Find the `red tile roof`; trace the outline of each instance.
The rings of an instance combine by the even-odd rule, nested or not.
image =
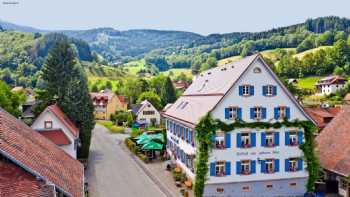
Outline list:
[[[69,139],[61,129],[57,129],[59,130],[42,130],[38,131],[39,133],[56,144],[57,145],[67,145],[71,144],[70,140]]]
[[[57,104],[53,104],[55,105],[48,106],[45,110],[49,110],[51,112],[67,127],[75,137],[78,137],[78,134],[79,130],[75,125],[64,113],[59,107]]]
[[[329,76],[321,79],[315,84],[318,86],[323,85],[338,84],[343,84],[348,80],[343,77],[338,75],[334,75],[336,76]]]
[[[340,111],[336,116],[323,130],[316,138],[317,144],[317,152],[319,156],[322,167],[326,169],[337,173],[346,176],[350,174],[350,120],[350,106],[343,106]]]
[[[323,129],[337,114],[340,110],[342,108],[338,107],[333,107],[327,108],[315,107],[313,108],[309,107],[304,109],[315,121],[318,128]]]
[[[42,181],[36,179],[36,177],[10,162],[0,162],[0,196],[9,197],[13,196],[20,197],[33,196],[38,196],[53,197],[55,194],[54,188],[47,185]]]
[[[29,172],[55,185],[56,189],[65,193],[69,196],[75,197],[79,197],[83,196],[84,186],[84,169],[82,164],[78,161],[74,159],[56,145],[8,113],[0,108],[0,154],[7,158],[18,165],[24,168]],[[17,187],[26,187],[21,185],[20,185]]]

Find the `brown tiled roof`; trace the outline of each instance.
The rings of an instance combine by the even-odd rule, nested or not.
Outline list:
[[[47,185],[42,181],[39,180],[34,176],[23,169],[10,162],[0,162],[0,196],[5,197],[24,197],[31,196],[50,197],[54,197],[55,193],[54,188]]]
[[[54,114],[70,131],[75,137],[78,137],[78,134],[79,130],[75,125],[64,113],[59,107],[57,104],[56,104],[49,106],[45,109],[48,110]]]
[[[350,106],[343,106],[340,111],[336,116],[323,130],[316,138],[317,144],[317,152],[319,156],[322,167],[328,170],[336,172],[347,177],[350,173],[350,119]]]
[[[328,124],[331,119],[335,117],[338,112],[339,112],[341,108],[339,107],[322,108],[320,107],[308,107],[303,109],[311,116],[313,120],[315,120],[317,127],[321,128],[322,129]]]
[[[329,76],[321,79],[315,84],[319,86],[319,85],[323,85],[338,84],[343,84],[348,80],[343,77],[338,75],[333,75],[335,76]]]
[[[42,130],[38,131],[39,133],[56,144],[57,145],[67,145],[71,144],[70,140],[69,139],[61,129],[57,129],[59,130]]]
[[[41,178],[50,183],[54,184],[57,189],[65,193],[69,196],[75,197],[79,197],[83,196],[84,180],[84,172],[83,165],[78,161],[74,159],[56,145],[8,113],[0,108],[0,154],[7,158],[19,166],[23,167],[29,172]]]

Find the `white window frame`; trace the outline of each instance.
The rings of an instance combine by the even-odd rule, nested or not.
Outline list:
[[[241,162],[241,174],[246,175],[251,173],[251,161],[249,160],[244,160],[242,161]]]
[[[286,116],[286,106],[279,106],[278,109],[278,113],[279,119],[284,119]]]
[[[238,107],[231,106],[233,107],[229,107],[229,119],[234,120],[238,118]]]
[[[273,85],[267,85],[266,94],[266,96],[273,96]]]
[[[273,173],[275,172],[274,167],[275,167],[274,164],[274,159],[266,159],[265,162],[265,172],[268,173]]]
[[[216,176],[223,176],[227,175],[225,173],[225,166],[226,162],[224,161],[217,161],[215,164],[215,170]]]
[[[254,119],[258,120],[261,119],[262,119],[262,107],[258,106],[253,108],[254,110]]]
[[[250,85],[242,85],[242,95],[245,96],[250,96],[251,94],[250,89]]]
[[[289,159],[289,167],[288,171],[293,172],[297,171],[298,167],[298,164],[297,159],[293,158],[291,159]]]
[[[298,139],[298,135],[296,131],[291,131],[289,134],[289,142],[291,143],[288,143],[292,146],[297,146],[299,144]]]
[[[241,133],[241,147],[246,148],[251,147],[251,134],[249,133]]]
[[[272,132],[267,132],[265,136],[265,143],[267,147],[273,147],[275,144],[274,133]]]
[[[216,132],[215,141],[215,145],[216,149],[225,149],[225,133],[222,131],[218,131]]]

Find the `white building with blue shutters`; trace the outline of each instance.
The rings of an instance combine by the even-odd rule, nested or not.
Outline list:
[[[270,122],[281,121],[286,118],[291,121],[296,120],[312,120],[264,61],[260,53],[229,64],[208,70],[200,74],[192,84],[176,102],[168,109],[164,113],[167,131],[167,150],[174,160],[181,166],[188,176],[194,178],[196,153],[195,126],[204,115],[208,113],[215,119],[219,119],[227,123],[231,123],[238,119],[248,122]],[[283,127],[278,129],[272,128],[267,129],[241,128],[228,132],[216,131],[215,139],[213,139],[214,147],[210,153],[209,164],[209,172],[204,191],[204,196],[235,197],[245,196],[254,197],[303,196],[308,175],[302,152],[298,146],[304,142],[304,132],[302,128]]]

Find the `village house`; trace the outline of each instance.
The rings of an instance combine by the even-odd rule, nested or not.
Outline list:
[[[75,125],[64,113],[57,104],[53,104],[55,105],[48,106],[37,118],[32,125],[31,128],[50,140],[72,157],[75,158],[77,157],[77,149],[80,142],[79,137],[79,129]]]
[[[180,80],[173,83],[173,84],[175,88],[175,89],[184,91],[187,87],[188,89],[189,84],[188,82],[183,80]]]
[[[145,100],[139,104],[131,105],[131,111],[136,118],[136,121],[141,124],[150,125],[160,125],[160,122],[161,116],[159,112],[149,101]]]
[[[348,81],[344,77],[336,75],[332,76],[329,76],[321,79],[317,82],[315,86],[319,90],[322,95],[328,95],[334,93],[339,90],[343,88],[344,88],[345,84]]]
[[[84,197],[84,169],[82,164],[78,161],[74,159],[49,140],[38,133],[19,120],[0,108],[0,192],[0,196],[4,197],[19,196],[39,196],[52,197],[56,196],[79,197]]]
[[[162,114],[165,118],[167,133],[167,151],[189,177],[194,178],[195,174],[194,168],[196,156],[196,147],[198,143],[195,138],[195,127],[202,117],[209,113],[215,119],[219,119],[227,123],[232,123],[238,119],[248,122],[276,122],[284,119],[293,120],[312,120],[304,110],[265,62],[259,53],[225,65],[208,70],[200,74],[178,100]],[[252,197],[293,196],[303,196],[306,191],[306,183],[308,176],[302,151],[298,146],[304,142],[304,128],[288,127],[264,129],[248,128],[235,129],[229,132],[216,131],[213,141],[214,146],[209,156],[209,173],[205,183],[204,196],[224,197],[229,196],[241,197],[246,196]]]
[[[22,114],[21,118],[26,121],[29,122],[31,122],[35,116],[33,112],[34,111],[34,107],[41,101],[36,100],[35,97],[35,93],[33,89],[29,88],[25,88],[21,86],[17,86],[11,89],[12,92],[22,92],[24,93],[26,97],[26,101],[22,104],[21,108]]]
[[[338,107],[309,107],[305,108],[305,110],[312,118],[316,123],[316,125],[321,131],[328,123],[332,122],[331,121],[337,114],[340,110],[342,108]]]
[[[349,130],[350,126],[350,106],[343,106],[338,113],[333,119],[322,131],[316,138],[317,146],[317,150],[318,156],[320,160],[321,165],[325,172],[325,177],[327,189],[327,192],[337,193],[344,197],[349,197],[350,195],[349,179],[350,173],[350,145],[350,134]]]
[[[111,90],[103,90],[100,92],[96,93],[94,92],[90,93],[92,101],[93,101],[95,119],[102,120],[109,120],[111,115],[118,111],[118,110],[125,111],[127,110],[127,104],[126,100],[124,96],[115,95]]]

